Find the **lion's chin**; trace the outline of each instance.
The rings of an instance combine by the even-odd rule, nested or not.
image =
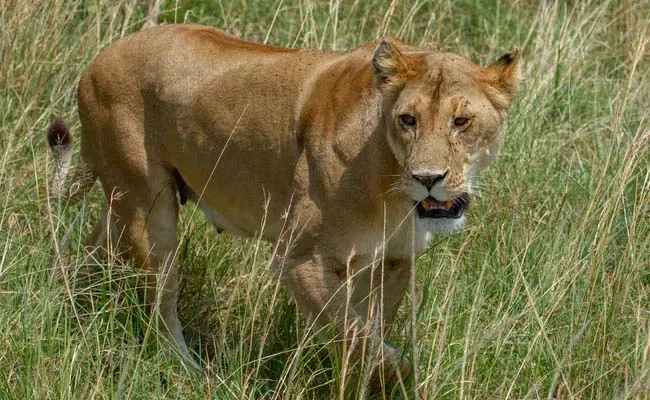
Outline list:
[[[447,235],[459,231],[464,227],[466,220],[466,216],[462,215],[455,218],[420,218],[416,216],[416,220],[417,226],[421,232],[427,236],[429,236],[426,241],[428,242],[434,235]]]

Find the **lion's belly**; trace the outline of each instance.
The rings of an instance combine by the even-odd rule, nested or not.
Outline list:
[[[282,223],[282,217],[291,201],[292,174],[290,166],[273,165],[270,160],[257,156],[257,160],[264,168],[251,162],[254,156],[250,154],[235,152],[231,155],[221,154],[221,158],[213,157],[209,154],[186,155],[185,160],[177,163],[176,167],[187,184],[200,196],[204,212],[212,223],[232,233],[248,236],[256,235],[262,232],[265,238],[273,239],[279,236]]]
[[[197,207],[201,210],[207,220],[219,231],[224,230],[232,234],[248,237],[262,233],[262,237],[268,240],[275,240],[280,236],[282,225],[278,218],[270,218],[271,220],[267,221],[265,216],[259,216],[260,220],[259,224],[253,223],[246,223],[246,219],[238,218],[237,213],[227,212],[223,212],[218,209],[211,207],[204,199],[197,202]]]
[[[178,150],[170,154],[170,162],[179,172],[189,187],[200,196],[206,213],[215,224],[226,230],[239,235],[256,235],[262,232],[264,237],[274,239],[279,235],[282,224],[282,217],[290,203],[293,184],[294,163],[291,156],[291,140],[286,132],[272,132],[263,134],[258,131],[236,131],[233,136],[225,137],[225,133],[214,131],[206,133],[202,129],[191,134],[185,133],[175,147]]]

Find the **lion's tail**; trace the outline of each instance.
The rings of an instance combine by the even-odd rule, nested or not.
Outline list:
[[[61,118],[57,118],[51,124],[48,129],[47,136],[48,143],[54,154],[55,160],[55,173],[51,185],[50,192],[55,196],[60,198],[70,205],[75,203],[91,190],[97,178],[96,174],[88,168],[87,164],[81,159],[74,171],[74,175],[71,181],[66,184],[68,174],[72,164],[72,157],[73,151],[72,140],[72,136],[68,127]]]

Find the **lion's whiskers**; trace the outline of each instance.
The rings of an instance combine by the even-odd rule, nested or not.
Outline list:
[[[383,193],[387,194],[394,194],[392,195],[405,194],[406,192],[406,188],[404,184],[403,176],[401,175],[385,175],[388,176],[392,176],[399,177],[399,179],[394,180],[390,185],[388,189]]]

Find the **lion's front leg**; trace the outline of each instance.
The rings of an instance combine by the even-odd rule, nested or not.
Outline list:
[[[409,373],[410,367],[408,361],[402,359],[400,352],[384,342],[380,327],[360,313],[354,303],[352,283],[347,277],[348,268],[335,259],[321,254],[314,254],[301,258],[293,258],[290,265],[284,265],[281,272],[282,280],[294,298],[301,312],[314,322],[317,327],[323,327],[334,323],[339,333],[344,351],[350,354],[354,363],[364,363],[371,359],[374,381],[395,382]]]
[[[409,283],[413,263],[407,259],[395,259],[387,258],[383,260],[364,261],[355,266],[353,276],[348,278],[352,280],[354,291],[352,296],[357,309],[366,320],[375,320],[381,327],[385,336],[393,323]]]

